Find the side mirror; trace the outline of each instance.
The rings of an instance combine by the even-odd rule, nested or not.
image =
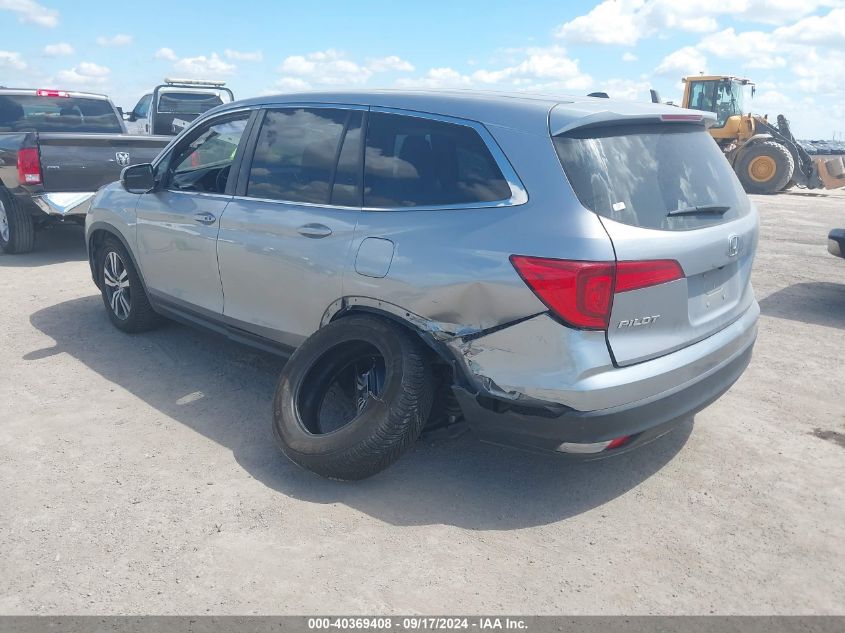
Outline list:
[[[152,165],[148,163],[126,166],[121,172],[120,181],[125,190],[130,193],[137,194],[142,194],[147,193],[153,190],[155,186],[155,176]]]

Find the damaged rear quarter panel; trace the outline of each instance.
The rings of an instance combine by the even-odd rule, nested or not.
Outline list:
[[[614,260],[611,243],[597,216],[581,207],[568,184],[548,134],[532,134],[503,127],[487,126],[529,193],[527,202],[513,206],[425,210],[411,208],[388,211],[365,211],[361,213],[351,250],[354,254],[366,238],[390,239],[396,246],[388,274],[383,278],[368,277],[348,268],[343,281],[343,296],[368,297],[388,302],[433,323],[454,325],[455,331],[463,333],[481,331],[546,311],[546,307],[522,281],[509,261],[511,254],[586,260]]]

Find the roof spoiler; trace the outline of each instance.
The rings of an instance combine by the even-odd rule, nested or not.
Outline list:
[[[606,127],[634,124],[665,123],[685,123],[700,124],[706,127],[710,127],[717,121],[714,113],[685,111],[671,112],[640,112],[633,114],[627,114],[605,110],[601,110],[584,116],[561,121],[555,126],[554,116],[550,118],[550,130],[552,136],[557,136],[585,128]]]

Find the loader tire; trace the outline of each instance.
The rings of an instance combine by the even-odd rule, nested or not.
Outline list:
[[[742,153],[735,164],[735,170],[746,192],[753,194],[774,194],[784,189],[792,178],[795,167],[791,153],[785,146],[775,141],[764,141],[751,146]]]
[[[4,189],[0,188],[0,253],[19,254],[30,252],[33,248],[34,244],[35,229],[33,219],[29,212],[18,204],[15,198]]]

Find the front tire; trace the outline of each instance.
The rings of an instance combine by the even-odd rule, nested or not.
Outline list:
[[[735,170],[746,192],[753,194],[774,194],[784,189],[792,178],[794,170],[794,163],[792,155],[785,146],[775,141],[762,141],[743,151],[736,163]]]
[[[275,396],[273,426],[275,435],[285,455],[297,464],[325,477],[342,480],[359,480],[375,474],[391,465],[419,436],[431,410],[433,395],[433,376],[423,348],[418,340],[398,325],[376,317],[352,315],[329,324],[316,332],[297,349],[282,371]]]
[[[160,318],[155,312],[150,304],[140,278],[126,250],[121,243],[109,237],[104,242],[98,253],[97,262],[102,298],[110,320],[118,329],[128,333],[134,333],[148,330],[159,324]]]
[[[20,254],[29,252],[33,249],[35,230],[33,218],[26,209],[22,209],[14,197],[4,189],[0,189],[0,252],[10,254]]]

